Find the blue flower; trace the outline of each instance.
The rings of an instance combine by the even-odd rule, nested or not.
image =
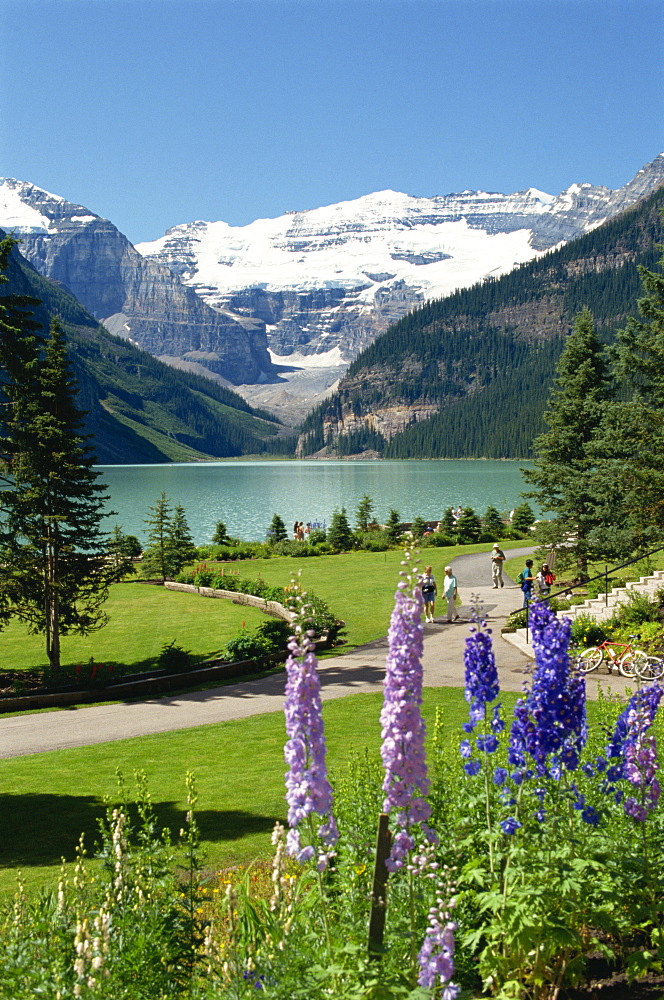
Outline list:
[[[507,778],[508,774],[507,769],[500,767],[494,769],[493,780],[494,784],[499,785],[503,785]]]
[[[508,817],[500,822],[500,826],[504,833],[508,835],[513,835],[522,825],[515,817]]]
[[[480,771],[481,767],[480,761],[476,759],[468,761],[464,766],[464,770],[468,776],[474,776]]]
[[[594,807],[590,806],[586,806],[583,810],[581,814],[583,821],[592,826],[598,826],[600,822],[600,815]]]
[[[470,741],[466,740],[462,740],[459,746],[460,755],[465,758],[469,758],[472,754],[472,747]]]

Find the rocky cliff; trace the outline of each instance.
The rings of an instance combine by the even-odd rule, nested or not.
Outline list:
[[[22,253],[40,273],[65,285],[110,332],[125,338],[154,355],[202,363],[205,368],[231,383],[258,382],[272,371],[264,324],[239,320],[212,308],[168,268],[139,254],[111,222],[91,213],[82,206],[73,204],[29,184],[12,179],[0,179],[0,226],[20,237]]]
[[[261,319],[266,325],[270,350],[285,364],[295,355],[299,365],[306,366],[308,356],[336,352],[341,369],[390,325],[422,302],[438,298],[490,276],[497,276],[551,248],[587,232],[653,191],[664,179],[664,153],[617,191],[586,183],[573,185],[555,197],[532,188],[510,195],[468,191],[433,198],[416,198],[389,190],[319,209],[287,213],[277,219],[258,220],[245,227],[232,227],[223,222],[199,222],[173,227],[160,239],[136,247],[145,257],[169,267],[214,307]]]

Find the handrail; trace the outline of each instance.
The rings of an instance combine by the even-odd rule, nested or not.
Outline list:
[[[574,589],[585,586],[589,583],[602,578],[606,579],[605,595],[608,602],[608,577],[621,569],[645,559],[658,552],[664,551],[664,545],[649,551],[616,566],[611,569],[598,574],[582,582],[568,586],[556,592],[547,595],[537,599],[543,601],[547,601],[554,597],[567,594]],[[526,619],[526,642],[529,642],[528,634],[529,632],[529,617],[527,614]],[[526,607],[526,611],[532,602],[528,601]]]

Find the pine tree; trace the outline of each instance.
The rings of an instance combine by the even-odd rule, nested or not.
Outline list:
[[[35,326],[26,307],[34,304],[11,296],[0,301],[0,372],[4,402],[0,419],[0,466],[2,471],[0,549],[3,572],[0,584],[0,622],[16,617],[27,623],[32,632],[45,635],[46,654],[52,671],[60,667],[60,636],[70,633],[87,634],[102,627],[107,622],[102,607],[109,591],[104,536],[100,526],[104,515],[105,488],[97,483],[99,473],[94,469],[95,457],[81,431],[84,413],[76,406],[77,383],[69,371],[65,339],[58,320],[53,320],[46,342],[35,335]],[[6,264],[13,241],[4,241],[0,254],[0,264]]]
[[[393,544],[398,542],[402,532],[402,527],[400,513],[395,509],[390,509],[386,525],[386,531],[389,539]]]
[[[127,575],[135,574],[136,570],[133,561],[135,550],[133,542],[138,540],[133,536],[125,535],[119,525],[115,525],[110,534],[106,548],[107,570],[109,579],[114,582],[122,580]]]
[[[459,535],[463,538],[475,542],[478,540],[481,533],[481,523],[479,518],[472,507],[464,507],[457,521],[456,528]]]
[[[368,530],[371,521],[374,508],[374,502],[368,494],[364,494],[359,503],[356,512],[356,525],[358,530],[365,532]]]
[[[275,513],[273,516],[267,535],[269,543],[274,544],[281,541],[288,541],[288,534],[283,520],[279,514]]]
[[[196,550],[186,517],[184,507],[175,504],[172,517],[168,526],[166,548],[167,554],[169,575],[176,575],[187,562],[194,560],[196,556]]]
[[[593,553],[591,533],[597,530],[601,517],[598,495],[602,476],[598,475],[596,446],[598,430],[613,394],[612,383],[603,346],[596,334],[592,314],[586,309],[576,316],[573,328],[556,367],[556,376],[545,414],[548,430],[535,439],[533,447],[535,457],[533,469],[524,470],[525,480],[534,487],[525,495],[536,500],[546,515],[553,514],[553,518],[539,525],[537,539],[543,544],[558,551],[560,557],[575,562],[580,572],[585,575],[589,558]]]
[[[523,502],[515,507],[512,517],[512,527],[517,531],[523,533],[528,532],[537,519],[531,506],[527,502]]]
[[[638,267],[645,295],[636,302],[642,319],[630,318],[624,328],[618,331],[613,351],[616,373],[626,398],[619,399],[609,408],[598,438],[598,452],[603,462],[605,486],[611,486],[605,504],[611,517],[609,531],[616,555],[624,556],[635,549],[645,549],[661,543],[664,538],[664,274]],[[659,265],[664,269],[664,254]]]
[[[482,518],[482,528],[484,532],[494,535],[496,538],[500,538],[504,534],[505,528],[500,512],[494,506],[490,505],[487,508]]]
[[[327,533],[327,541],[330,546],[337,551],[347,551],[353,548],[354,542],[353,535],[349,525],[345,507],[341,507],[341,511],[334,511],[332,517],[330,526]]]
[[[411,530],[414,538],[421,539],[427,529],[427,523],[421,516],[417,516],[412,523]]]
[[[218,521],[215,528],[215,531],[212,538],[212,543],[219,545],[227,544],[230,540],[229,536],[228,536],[226,524],[222,521]]]
[[[171,527],[172,513],[170,503],[163,491],[154,506],[148,508],[148,517],[143,520],[148,528],[148,546],[144,552],[143,561],[144,569],[148,576],[154,575],[164,581],[170,574],[170,569],[168,548],[169,532]]]
[[[449,507],[445,509],[441,523],[441,531],[450,536],[456,532],[456,523],[453,514],[453,507]]]

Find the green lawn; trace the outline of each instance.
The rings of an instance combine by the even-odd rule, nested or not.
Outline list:
[[[218,653],[228,640],[239,632],[244,621],[250,629],[265,621],[265,616],[256,608],[235,606],[231,601],[206,599],[194,594],[172,592],[160,587],[131,583],[114,584],[105,607],[110,621],[103,629],[86,637],[66,636],[62,638],[62,664],[67,665],[87,662],[92,655],[97,662],[125,664],[138,670],[151,667],[164,644],[172,640],[202,659]],[[27,634],[27,628],[13,621],[0,634],[0,663],[3,669],[26,669],[45,666],[44,637]]]
[[[115,742],[0,761],[0,897],[13,890],[18,869],[32,889],[56,880],[61,857],[71,863],[80,832],[84,832],[91,853],[97,834],[97,819],[105,814],[104,798],[116,796],[116,768],[120,768],[131,788],[135,770],[145,770],[159,819],[177,836],[184,816],[185,772],[190,769],[196,776],[199,794],[197,814],[211,869],[245,862],[269,849],[270,834],[276,820],[285,821],[283,744],[285,739],[283,713],[273,713],[236,721]],[[380,738],[379,714],[382,702],[381,694],[351,696],[327,703],[324,710],[330,769],[341,769],[352,751],[378,753]],[[460,689],[427,689],[423,708],[431,732],[437,704],[443,708],[446,724],[457,729],[467,718],[467,707]],[[506,695],[505,702],[511,704],[514,697]]]
[[[402,556],[401,550],[390,550],[386,552],[375,553],[360,551],[300,559],[289,557],[251,560],[234,565],[243,578],[261,578],[271,585],[286,585],[299,569],[301,586],[310,589],[327,602],[333,612],[347,623],[344,649],[348,650],[386,635],[394,602],[394,598]],[[431,564],[438,579],[442,580],[445,566],[457,556],[477,552],[489,552],[492,545],[485,543],[473,545],[423,548],[419,560],[419,565]],[[524,546],[522,541],[504,542],[503,549]]]
[[[86,637],[66,636],[62,638],[62,664],[69,665],[85,662],[92,656],[97,662],[123,664],[138,670],[150,668],[163,645],[172,640],[202,659],[216,654],[245,624],[251,630],[266,619],[258,609],[237,606],[226,600],[213,600],[132,581],[112,586],[106,608],[110,621],[103,629]],[[285,586],[301,570],[300,581],[328,603],[333,613],[347,623],[344,649],[348,650],[381,637],[387,633],[402,556],[400,549],[381,553],[357,552],[300,559],[290,557],[250,560],[234,564],[232,568],[246,578],[261,578],[270,584]],[[27,669],[46,666],[42,637],[29,634],[25,626],[13,621],[0,634],[0,669]],[[443,575],[444,566],[458,555],[491,549],[487,543],[460,547],[423,549],[420,566],[429,561],[440,579]],[[505,543],[505,549],[523,542]]]

